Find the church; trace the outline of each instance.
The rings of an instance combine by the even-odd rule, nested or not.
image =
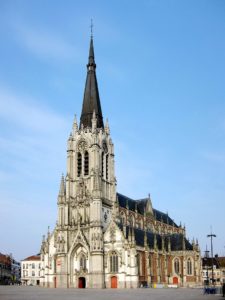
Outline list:
[[[47,236],[43,236],[41,248],[41,272],[40,285],[45,287],[66,288],[129,288],[167,286],[193,286],[200,283],[201,269],[201,260],[198,242],[194,240],[190,243],[186,236],[185,227],[176,224],[169,215],[153,208],[150,196],[136,201],[117,192],[117,185],[114,168],[114,146],[110,133],[108,121],[104,122],[103,118],[96,74],[96,66],[94,54],[93,38],[91,35],[86,79],[80,123],[75,118],[72,127],[72,131],[68,139],[67,150],[67,166],[66,177],[62,176],[57,200],[58,214],[55,228],[52,232],[48,231]]]

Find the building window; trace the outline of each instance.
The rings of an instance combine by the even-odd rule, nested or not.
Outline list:
[[[32,269],[35,269],[35,263],[32,263]]]
[[[81,255],[80,260],[80,270],[85,270],[86,268],[86,257],[83,255]]]
[[[88,175],[89,173],[89,155],[87,151],[85,151],[84,158],[84,175]]]
[[[112,252],[110,256],[110,272],[113,273],[117,273],[118,271],[118,257],[116,253],[117,252]]]
[[[192,275],[192,262],[190,258],[188,258],[187,263],[187,273],[188,275]]]
[[[32,276],[35,276],[35,271],[32,271]]]
[[[139,252],[137,255],[137,259],[138,271],[139,276],[142,276],[143,274],[143,269],[142,260],[142,256]]]
[[[77,154],[77,176],[80,177],[81,176],[82,168],[82,156],[80,152]]]
[[[104,179],[104,153],[102,153],[102,159],[101,157],[102,161],[102,176]]]
[[[179,274],[180,268],[179,264],[179,260],[177,257],[174,262],[174,270],[176,274]]]
[[[108,180],[108,153],[106,156],[106,180]]]

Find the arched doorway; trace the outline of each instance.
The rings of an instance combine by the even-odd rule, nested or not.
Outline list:
[[[85,277],[79,277],[78,282],[78,288],[85,288],[86,286],[86,281]]]
[[[117,278],[118,277],[115,276],[111,277],[111,288],[117,288]]]
[[[178,284],[178,277],[173,277],[173,284]]]

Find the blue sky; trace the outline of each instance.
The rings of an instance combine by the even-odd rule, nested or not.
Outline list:
[[[185,223],[188,238],[198,238],[202,251],[210,244],[206,236],[210,231],[210,225],[217,237],[214,241],[214,253],[225,255],[225,84],[225,1],[125,1],[32,1],[0,0],[0,204],[0,252],[12,253],[18,260],[39,252],[42,235],[46,233],[48,224],[53,230],[57,212],[57,197],[61,173],[66,171],[66,146],[75,113],[80,117],[90,36],[90,18],[94,19],[94,42],[98,81],[104,118],[108,118],[115,148],[118,191],[135,199],[146,197],[150,192],[154,208],[169,213],[176,223]]]

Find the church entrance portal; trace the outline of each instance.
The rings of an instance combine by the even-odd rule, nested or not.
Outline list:
[[[117,278],[118,277],[115,276],[111,277],[111,288],[117,288]]]
[[[178,284],[178,278],[177,277],[173,277],[173,284]]]
[[[78,282],[78,288],[86,288],[86,279],[83,277],[79,277]]]

